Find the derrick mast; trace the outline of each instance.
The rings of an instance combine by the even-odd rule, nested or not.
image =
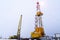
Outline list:
[[[43,26],[42,23],[42,17],[43,13],[41,12],[39,2],[37,2],[37,11],[35,17],[35,27],[42,27]]]
[[[35,17],[35,28],[34,32],[31,33],[31,37],[34,38],[39,38],[44,36],[44,30],[42,22],[42,17],[43,13],[41,12],[39,2],[37,2],[37,7],[36,5],[37,11]]]

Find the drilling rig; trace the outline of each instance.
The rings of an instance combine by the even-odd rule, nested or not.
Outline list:
[[[34,38],[40,38],[44,36],[45,35],[43,26],[42,21],[42,17],[43,13],[41,12],[39,2],[37,2],[37,7],[36,5],[37,10],[36,8],[37,11],[35,17],[35,29],[32,33],[31,31],[31,37]]]

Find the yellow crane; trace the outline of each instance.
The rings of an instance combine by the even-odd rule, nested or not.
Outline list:
[[[42,17],[43,13],[41,12],[39,2],[37,2],[37,12],[35,16],[35,29],[32,33],[31,31],[31,37],[34,38],[40,38],[44,36],[45,35],[43,26],[42,21]]]

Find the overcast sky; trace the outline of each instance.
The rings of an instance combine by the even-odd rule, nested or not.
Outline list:
[[[23,17],[22,20],[21,33],[21,37],[24,37],[22,38],[26,37],[30,37],[30,33],[34,31],[35,24],[35,20],[36,8],[36,0],[0,0],[0,36],[4,38],[8,38],[9,36],[16,35],[17,34],[17,30],[20,16],[22,13]],[[44,15],[42,17],[44,30],[46,35],[53,35],[55,33],[60,33],[60,0],[39,0],[39,1],[41,5],[40,4],[41,8],[40,6],[41,12],[43,12]]]

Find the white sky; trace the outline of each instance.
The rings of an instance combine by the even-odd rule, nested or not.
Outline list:
[[[18,26],[19,18],[21,14],[23,15],[22,22],[21,35],[21,37],[30,37],[30,32],[33,32],[34,30],[34,25],[35,27],[34,23],[35,21],[34,20],[36,19],[34,19],[36,12],[36,0],[0,0],[0,37],[1,35],[4,39],[6,36],[6,38],[12,35],[16,35]],[[47,36],[48,35],[53,35],[55,33],[60,33],[60,7],[59,3],[60,5],[60,0],[39,0],[40,3],[41,1],[45,4],[43,6],[41,3],[41,12],[45,13],[44,14],[42,19],[43,19],[44,30]],[[18,13],[19,11],[19,15]]]

